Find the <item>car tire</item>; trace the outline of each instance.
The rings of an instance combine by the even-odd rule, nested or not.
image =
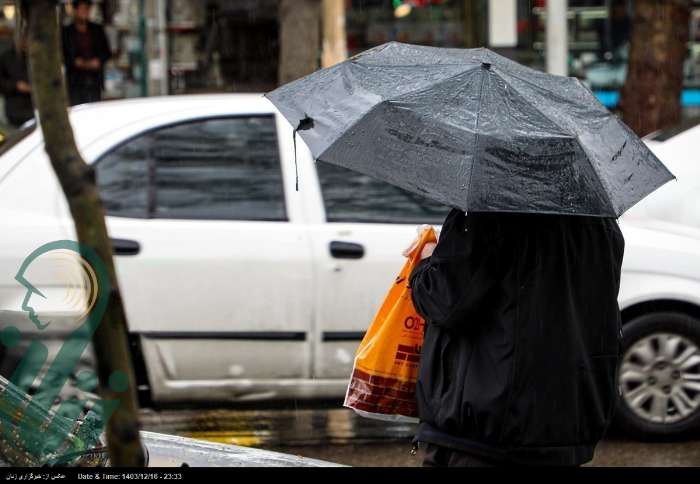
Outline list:
[[[700,390],[696,391],[687,388],[687,376],[694,374],[700,375],[700,353],[685,360],[686,365],[680,364],[683,352],[689,352],[693,345],[700,351],[700,320],[680,312],[657,312],[636,317],[623,326],[622,353],[618,372],[619,390],[615,420],[618,427],[627,435],[642,440],[673,440],[686,437],[700,427]],[[686,397],[691,399],[693,404],[698,403],[697,407],[686,404],[684,417],[673,401],[686,402]],[[641,374],[635,370],[645,367],[643,382],[638,384]],[[657,408],[666,408],[666,412],[655,411],[652,407],[660,397]],[[629,402],[643,402],[635,411]],[[648,393],[647,401],[641,396]],[[661,335],[673,335],[671,339]],[[663,354],[675,356],[663,358]],[[679,390],[685,394],[682,400]],[[665,413],[664,417],[654,417]],[[644,361],[657,361],[648,364]]]

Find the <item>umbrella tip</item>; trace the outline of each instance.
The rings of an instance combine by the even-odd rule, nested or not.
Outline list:
[[[491,66],[491,63],[486,62],[482,62],[481,66],[485,69],[488,70],[490,70]]]
[[[310,129],[314,127],[314,122],[312,118],[311,118],[307,115],[305,115],[305,117],[299,121],[299,123],[295,130],[295,131],[306,130]]]

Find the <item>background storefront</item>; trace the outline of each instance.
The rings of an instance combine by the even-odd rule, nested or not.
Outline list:
[[[546,0],[423,0],[417,1],[369,0],[353,0],[347,2],[347,27],[348,49],[351,55],[387,41],[398,41],[446,47],[459,47],[485,45],[507,56],[532,67],[545,70],[546,37],[545,30],[547,10]],[[569,0],[567,10],[568,52],[568,74],[582,79],[611,109],[617,105],[620,90],[625,81],[634,0]],[[692,5],[688,56],[684,69],[684,89],[682,100],[688,114],[697,114],[700,109],[700,0],[693,0]],[[511,29],[512,35],[503,31]],[[503,37],[512,41],[503,42]]]
[[[279,0],[95,0],[92,12],[93,19],[105,25],[115,55],[106,68],[106,99],[155,95],[213,92],[262,92],[276,87],[280,53]],[[348,56],[391,40],[444,47],[458,47],[486,45],[507,56],[538,69],[545,69],[547,0],[344,0],[345,34]],[[568,46],[568,73],[584,80],[609,107],[615,108],[625,78],[634,0],[569,0],[567,10]],[[683,105],[690,114],[700,109],[700,0],[693,0],[687,61],[684,70]],[[5,0],[0,3],[0,50],[8,49],[13,41],[16,16],[14,2]],[[62,21],[69,22],[70,5],[63,2]],[[305,49],[316,49],[320,61],[322,46],[299,46]]]

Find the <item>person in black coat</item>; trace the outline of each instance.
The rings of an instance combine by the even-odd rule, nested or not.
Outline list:
[[[580,216],[469,213],[453,209],[445,220],[437,245],[426,246],[421,262],[410,275],[412,297],[417,311],[427,320],[417,386],[417,400],[420,422],[416,439],[425,446],[424,465],[472,466],[477,465],[555,465],[578,466],[592,459],[596,444],[601,440],[611,418],[617,394],[617,369],[621,340],[621,322],[617,300],[625,241],[615,220]]]
[[[0,56],[0,89],[5,99],[5,112],[8,123],[17,128],[34,117],[34,112],[28,73],[26,50],[27,46],[26,37],[22,37],[14,46]]]
[[[108,39],[102,26],[89,21],[90,8],[93,3],[89,0],[77,0],[73,2],[74,12],[74,22],[63,29],[62,36],[66,74],[69,96],[71,105],[100,101],[104,84],[104,65],[112,55]]]

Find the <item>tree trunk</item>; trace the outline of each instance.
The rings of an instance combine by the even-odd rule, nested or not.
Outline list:
[[[627,77],[621,96],[621,106],[625,123],[640,136],[677,123],[681,120],[681,106],[680,101],[683,79],[683,65],[686,58],[689,33],[690,0],[636,0],[634,4],[631,45]]]
[[[464,48],[475,48],[487,46],[487,6],[483,0],[463,0],[463,6]]]
[[[280,0],[279,7],[280,28],[279,33],[280,48],[278,77],[280,85],[297,79],[313,72],[319,67],[321,9],[321,0]]]
[[[322,67],[326,68],[343,61],[347,58],[347,44],[345,24],[345,0],[322,0],[323,18],[322,22],[323,28],[322,55]]]
[[[96,186],[93,168],[86,164],[77,149],[67,112],[67,96],[62,70],[62,59],[56,0],[21,0],[21,7],[29,42],[28,54],[34,104],[37,109],[47,154],[67,199],[74,222],[79,242],[93,248],[105,264],[109,274],[112,290],[104,317],[93,337],[93,344],[102,399],[122,402],[105,424],[111,464],[115,466],[143,466],[144,454],[140,441],[138,415],[133,372],[127,342],[126,320],[114,268],[111,245],[106,228],[103,209]],[[108,384],[109,377],[117,370],[127,375],[129,383],[127,392],[116,393]]]

